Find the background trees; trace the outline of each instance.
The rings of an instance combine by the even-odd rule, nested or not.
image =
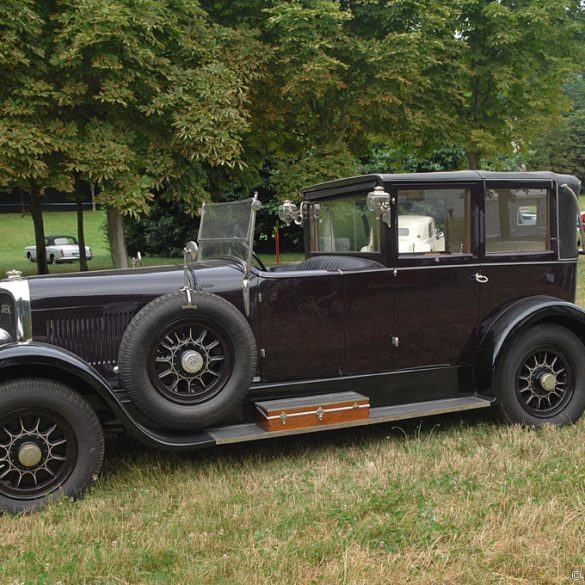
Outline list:
[[[75,192],[80,184],[91,184],[108,210],[108,228],[114,266],[126,263],[121,216],[147,215],[154,198],[177,203],[182,213],[194,213],[204,198],[238,197],[258,188],[262,197],[295,197],[303,185],[377,168],[391,154],[393,169],[478,167],[488,160],[526,150],[547,127],[559,149],[532,160],[555,169],[579,168],[581,157],[570,145],[583,134],[583,119],[577,111],[554,126],[571,102],[562,88],[584,69],[583,4],[578,0],[293,0],[282,1],[170,0],[6,0],[0,6],[0,184],[29,193],[38,243],[42,242],[41,196],[48,186]],[[38,270],[47,270],[42,252]]]
[[[2,184],[20,187],[31,195],[32,216],[45,188],[51,186],[70,192],[78,181],[92,182],[98,189],[100,201],[108,207],[108,228],[114,266],[126,266],[121,214],[137,215],[146,212],[154,194],[164,191],[164,197],[181,201],[190,210],[207,196],[207,171],[217,165],[238,165],[241,150],[241,137],[248,129],[248,84],[255,78],[263,59],[259,44],[246,30],[231,30],[209,22],[198,3],[191,0],[61,0],[53,2],[11,0],[2,5],[2,20],[12,26],[0,39],[1,71],[4,83],[0,89],[0,151]],[[42,221],[38,221],[37,246],[42,248]]]

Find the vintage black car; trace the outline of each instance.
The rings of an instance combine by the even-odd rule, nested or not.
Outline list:
[[[0,508],[11,513],[35,508],[60,495],[77,496],[95,479],[103,460],[105,431],[124,431],[157,448],[178,450],[405,419],[433,414],[491,407],[508,421],[533,425],[574,423],[585,409],[585,312],[574,304],[578,254],[576,234],[578,179],[546,172],[500,173],[467,171],[443,173],[367,175],[307,187],[300,207],[286,201],[280,211],[282,220],[304,224],[306,259],[298,264],[267,269],[252,251],[257,199],[205,205],[197,245],[190,243],[185,250],[185,265],[23,278],[16,272],[0,282]]]

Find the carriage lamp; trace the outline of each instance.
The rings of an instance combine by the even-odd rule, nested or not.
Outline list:
[[[376,218],[380,218],[388,225],[390,225],[390,195],[385,191],[383,186],[376,186],[373,191],[367,195],[367,206],[369,211],[374,213]]]
[[[278,208],[278,215],[281,221],[283,221],[288,227],[293,221],[299,226],[302,222],[301,212],[296,205],[289,200],[285,200]]]

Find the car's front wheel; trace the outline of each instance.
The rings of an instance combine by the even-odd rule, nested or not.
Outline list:
[[[0,385],[0,509],[10,513],[16,513],[37,509],[52,500],[63,496],[76,498],[95,480],[102,464],[104,452],[104,441],[102,429],[96,414],[83,397],[67,386],[51,380],[30,378],[9,381]]]
[[[546,424],[564,425],[576,422],[585,410],[585,347],[579,338],[569,330],[557,325],[547,324],[533,327],[513,340],[502,355],[496,370],[495,391],[499,413],[507,421],[539,426]]]

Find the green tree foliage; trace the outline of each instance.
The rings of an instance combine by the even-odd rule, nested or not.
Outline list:
[[[267,83],[268,89],[259,96],[261,123],[265,128],[264,136],[272,141],[272,150],[275,154],[273,181],[280,194],[289,197],[297,195],[300,185],[353,174],[359,171],[358,158],[368,151],[373,140],[390,140],[396,145],[406,142],[420,144],[442,117],[442,110],[433,106],[454,93],[448,83],[436,83],[439,72],[444,80],[459,68],[453,57],[457,42],[449,32],[450,8],[432,13],[421,4],[413,9],[416,14],[417,27],[409,27],[406,22],[410,17],[396,7],[400,3],[360,2],[339,3],[333,0],[306,0],[276,3],[266,11],[268,17],[264,30],[265,40],[274,47],[272,75]]]
[[[477,168],[483,159],[492,166],[506,166],[510,153],[525,146],[547,120],[558,116],[566,105],[561,89],[564,80],[583,65],[583,9],[579,0],[343,0],[236,1],[203,0],[204,8],[219,22],[257,31],[268,48],[269,70],[253,95],[252,131],[246,138],[245,158],[250,168],[259,168],[267,159],[272,182],[281,197],[297,197],[299,186],[360,172],[362,160],[377,142],[421,160],[433,157],[433,152],[454,145],[463,148],[467,159],[459,164]],[[506,155],[506,165],[499,162],[501,155]]]
[[[526,145],[551,118],[558,117],[567,104],[562,92],[562,86],[572,73],[582,68],[585,48],[583,41],[583,6],[581,0],[459,0],[460,11],[455,21],[454,31],[460,39],[460,60],[465,65],[464,74],[459,80],[463,104],[451,104],[454,121],[451,127],[453,140],[465,147],[470,168],[477,168],[483,156],[501,154]]]
[[[580,76],[566,87],[566,94],[571,102],[572,107],[559,122],[548,127],[531,143],[531,151],[527,161],[531,168],[549,169],[558,172],[575,175],[585,182],[585,80],[584,76]]]
[[[127,216],[124,221],[124,230],[129,254],[135,257],[139,251],[144,256],[156,256],[181,258],[185,243],[190,240],[196,240],[199,226],[199,218],[190,216],[180,203],[176,203],[157,198],[152,203],[149,214],[138,219]]]
[[[97,185],[100,201],[115,211],[136,216],[147,211],[154,193],[160,193],[194,211],[208,195],[209,170],[221,165],[240,165],[243,134],[249,130],[249,85],[257,76],[264,58],[254,34],[244,29],[234,30],[210,23],[197,0],[59,0],[49,3],[38,0],[9,0],[0,6],[0,21],[9,25],[0,35],[0,73],[4,81],[0,89],[0,176],[3,184],[41,193],[48,185],[69,192],[77,179]],[[107,213],[111,221],[120,221],[120,213]]]

